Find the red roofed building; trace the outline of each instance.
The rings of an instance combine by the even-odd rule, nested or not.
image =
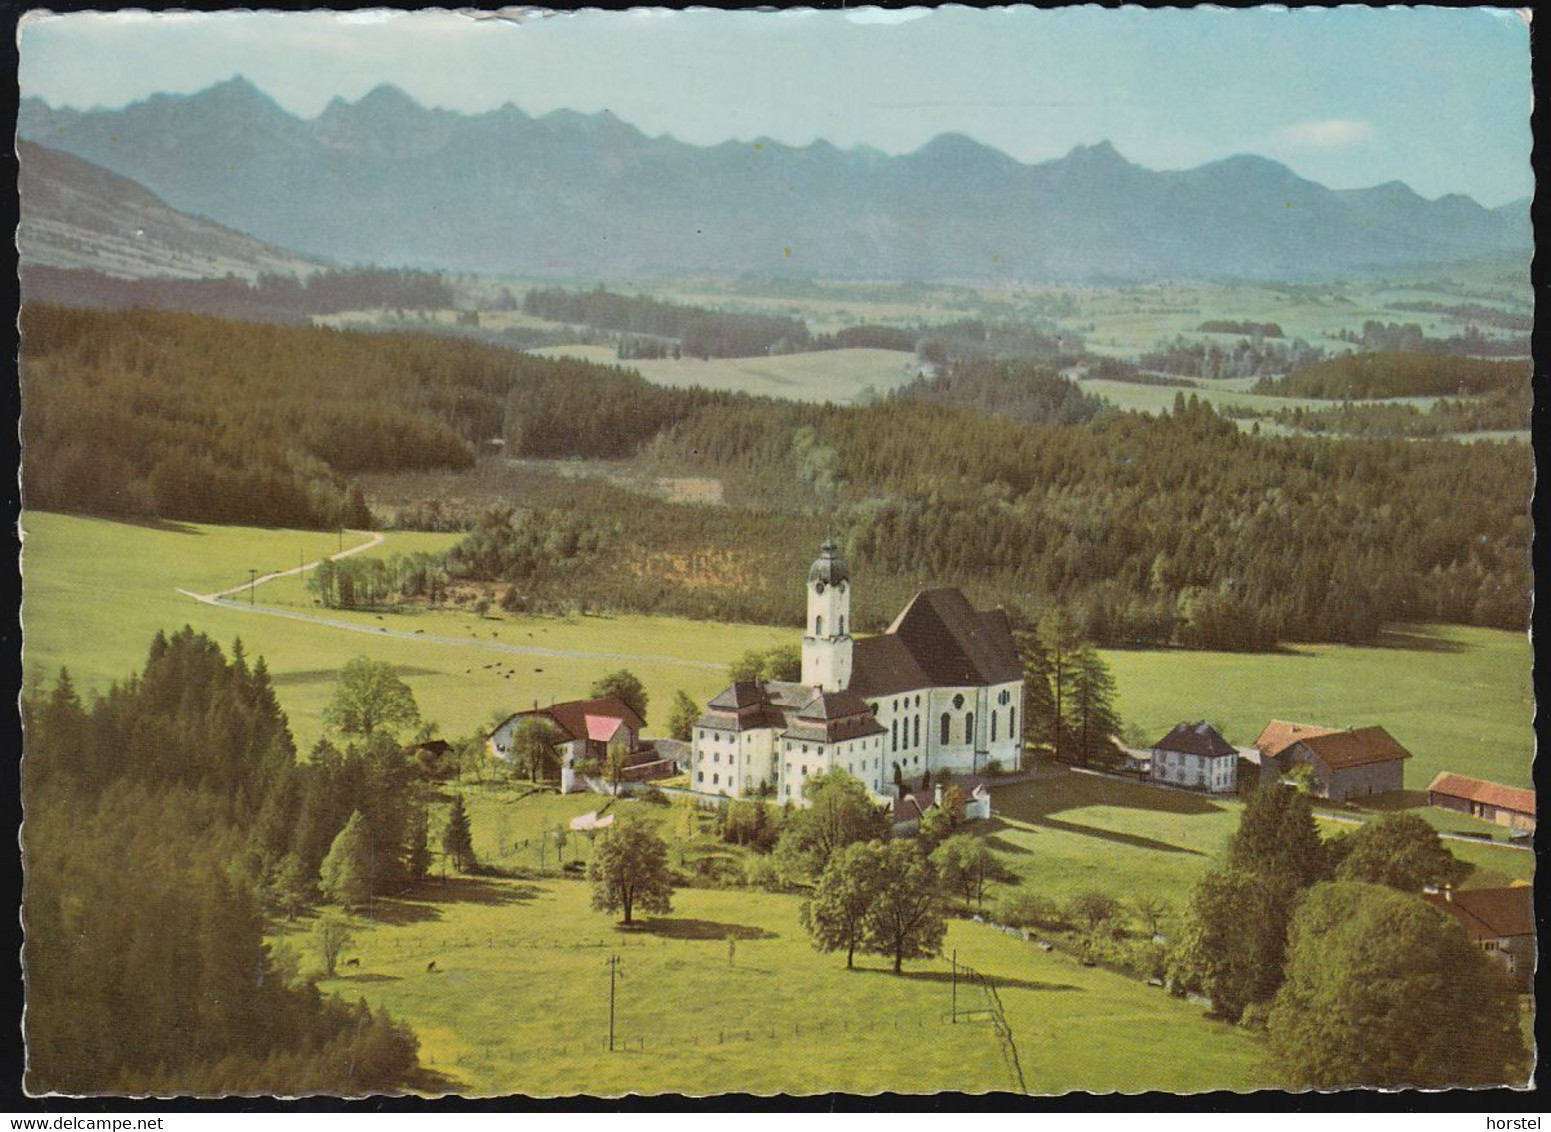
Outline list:
[[[1471,942],[1504,968],[1523,992],[1532,989],[1536,954],[1533,888],[1527,884],[1495,889],[1473,889],[1424,894],[1424,899],[1437,909],[1460,922]]]
[[[616,695],[589,700],[570,701],[511,715],[493,730],[486,743],[495,756],[510,762],[514,735],[522,722],[529,719],[543,720],[552,729],[562,773],[562,789],[569,789],[577,771],[589,764],[606,765],[611,751],[622,751],[628,771],[656,764],[660,759],[652,745],[641,740],[644,721]]]
[[[1412,756],[1383,727],[1372,726],[1349,730],[1303,735],[1284,749],[1273,761],[1283,770],[1298,764],[1308,765],[1312,772],[1311,790],[1315,795],[1335,801],[1398,792],[1403,789],[1404,761]]]
[[[1517,830],[1534,832],[1536,824],[1536,792],[1442,771],[1428,787],[1429,805],[1467,814]]]

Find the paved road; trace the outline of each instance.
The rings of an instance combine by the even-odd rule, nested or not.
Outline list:
[[[275,579],[301,574],[316,568],[320,563],[315,561],[299,567],[273,572],[215,593],[200,594],[180,588],[176,591],[204,604],[231,611],[296,620],[342,631],[363,633],[426,643],[475,648],[509,655],[669,664],[702,670],[723,671],[725,664],[689,660],[679,657],[579,650],[518,645],[472,638],[437,635],[370,625],[322,616],[293,609],[264,606],[231,600],[233,595],[241,594]],[[373,534],[364,542],[328,557],[336,561],[381,545],[386,539],[382,533]]]

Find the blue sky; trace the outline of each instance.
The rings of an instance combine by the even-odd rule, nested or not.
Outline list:
[[[1183,168],[1242,152],[1261,153],[1338,189],[1402,180],[1427,197],[1462,191],[1491,206],[1531,194],[1529,33],[1519,13],[1503,9],[1106,10],[1089,7],[820,12],[595,12],[506,20],[449,14],[76,14],[30,19],[21,29],[21,91],[59,105],[117,107],[159,91],[185,94],[241,72],[289,110],[310,118],[337,94],[353,101],[381,82],[393,82],[423,104],[477,113],[510,101],[534,115],[563,107],[589,112],[606,108],[651,134],[667,133],[698,145],[763,136],[798,145],[822,136],[843,148],[864,143],[891,153],[909,152],[940,132],[963,132],[1025,161],[1041,161],[1107,138],[1127,157],[1151,168]]]

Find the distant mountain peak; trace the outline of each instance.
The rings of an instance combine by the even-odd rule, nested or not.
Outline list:
[[[425,109],[401,88],[391,83],[383,83],[374,87],[356,103],[357,109],[379,112],[411,112]]]

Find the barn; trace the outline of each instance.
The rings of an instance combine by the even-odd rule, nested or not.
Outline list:
[[[1429,805],[1465,814],[1521,831],[1534,833],[1536,797],[1533,790],[1517,788],[1448,772],[1440,772],[1428,787]]]

